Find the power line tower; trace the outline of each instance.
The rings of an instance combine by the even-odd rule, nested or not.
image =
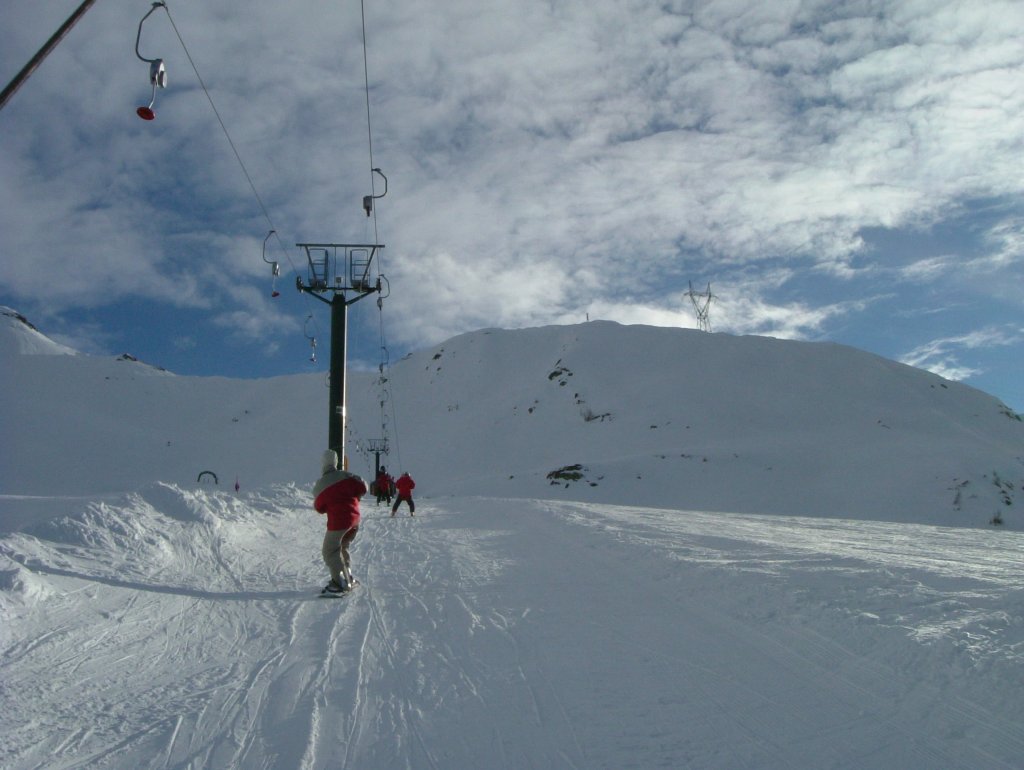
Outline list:
[[[304,283],[301,276],[296,278],[298,291],[308,293],[331,307],[329,414],[328,447],[336,451],[345,468],[347,464],[344,447],[346,422],[346,344],[348,307],[366,296],[382,290],[379,276],[374,283],[370,283],[370,270],[374,258],[384,245],[370,244],[298,243],[306,252],[308,264],[308,280]]]
[[[715,298],[711,291],[710,283],[708,283],[707,288],[705,292],[699,292],[695,291],[691,280],[689,283],[689,290],[686,294],[691,300],[697,317],[698,327],[701,331],[710,332],[709,312],[711,303]]]

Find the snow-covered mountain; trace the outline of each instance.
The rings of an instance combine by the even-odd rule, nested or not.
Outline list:
[[[973,388],[844,346],[597,322],[576,326],[470,333],[404,359],[392,371],[403,463],[429,481],[434,494],[500,494],[707,510],[860,517],[899,521],[981,525],[1008,509],[1024,476],[1024,422],[1000,402]],[[371,431],[360,418],[373,408],[353,387],[354,426]]]
[[[349,373],[349,453],[353,469],[365,474],[373,467],[366,440],[388,436],[393,453],[383,459],[416,475],[425,494],[535,497],[706,510],[854,517],[951,525],[985,525],[998,514],[1009,528],[1022,526],[1013,512],[1024,477],[1024,422],[1000,402],[974,388],[843,346],[596,322],[576,326],[473,332],[407,357],[391,367],[385,391],[374,373]],[[19,494],[73,494],[127,490],[149,481],[192,482],[205,470],[247,486],[310,480],[327,437],[327,397],[323,373],[249,381],[178,376],[127,358],[25,355],[59,350],[57,344],[11,342],[18,336],[46,339],[6,313],[1,333],[9,380],[0,413],[5,435],[17,437],[0,470],[0,491]]]
[[[76,355],[75,351],[50,339],[44,335],[25,317],[13,309],[0,305],[0,357],[6,365],[10,365],[16,355]]]
[[[0,314],[0,435],[0,768],[33,768],[570,768],[1017,768],[1024,753],[1020,669],[1024,647],[1024,535],[1019,518],[1024,426],[1007,407],[974,389],[845,347],[605,324],[466,334],[393,364],[383,385],[374,373],[351,373],[349,451],[354,471],[368,472],[367,440],[387,434],[392,446],[384,461],[417,477],[417,516],[392,518],[368,497],[352,558],[362,586],[343,600],[320,599],[322,518],[311,512],[309,492],[327,433],[323,373],[254,381],[182,377],[133,359],[81,356],[46,339],[13,311]]]

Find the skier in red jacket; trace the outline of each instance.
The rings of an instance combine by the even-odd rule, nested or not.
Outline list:
[[[332,450],[327,450],[322,457],[322,475],[314,487],[314,508],[321,514],[327,514],[327,531],[323,542],[322,555],[331,575],[331,580],[321,593],[339,593],[352,589],[354,582],[350,568],[349,547],[357,535],[360,518],[359,499],[368,492],[364,481],[357,475],[338,469],[338,454]]]
[[[386,499],[388,505],[391,505],[392,499],[394,482],[391,476],[386,472],[386,467],[382,466],[377,475],[375,481],[375,494],[378,507],[382,499]]]
[[[397,511],[400,504],[404,501],[408,503],[410,511],[410,516],[414,516],[415,506],[412,496],[412,490],[416,487],[415,482],[407,472],[404,472],[395,483],[397,494],[395,502],[392,508],[392,518]]]

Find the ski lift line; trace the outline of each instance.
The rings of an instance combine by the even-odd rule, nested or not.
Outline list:
[[[266,242],[272,233],[276,238],[279,248],[296,276],[302,275],[277,231],[269,212],[241,155],[206,85],[175,21],[166,2],[157,0],[140,22],[136,42],[136,54],[141,60],[150,63],[150,78],[153,85],[154,98],[149,107],[139,109],[139,115],[151,120],[153,116],[152,107],[157,86],[162,87],[166,84],[166,75],[162,60],[143,57],[139,51],[142,24],[159,6],[164,9],[175,33],[232,151],[263,216],[270,228],[263,245],[263,258],[266,262]],[[311,313],[315,335],[312,339],[313,352],[310,360],[316,364],[315,339],[320,333],[319,324],[315,315]],[[279,272],[278,264],[272,262],[275,280]],[[364,76],[365,72],[365,24],[364,26]],[[312,301],[312,297],[306,297],[307,302]],[[368,78],[364,78],[368,90]],[[367,104],[369,98],[367,89]]]
[[[266,262],[265,251],[266,241],[270,235],[274,234],[282,252],[286,257],[294,272],[298,275],[298,270],[277,232],[271,217],[241,156],[220,113],[176,24],[165,0],[156,0],[149,11],[140,22],[136,42],[136,55],[143,61],[153,64],[163,60],[144,58],[139,51],[142,25],[151,14],[159,7],[163,8],[189,62],[222,130],[247,181],[265,220],[271,228],[264,240],[264,258]]]
[[[249,172],[239,153],[203,79],[175,23],[167,5],[162,3],[177,37],[204,93],[231,148],[264,216],[271,228],[275,230],[272,220]]]
[[[364,86],[366,106],[366,116],[371,189],[371,201],[377,197],[375,185],[375,173],[380,173],[385,179],[385,195],[386,191],[387,181],[380,169],[376,167],[374,160],[370,95],[368,71],[368,63],[365,4],[365,0],[360,0],[361,22],[364,74]],[[379,243],[380,239],[377,218],[376,207],[372,207],[374,234],[374,242]],[[382,271],[382,261],[379,256],[377,264],[377,272],[378,278]],[[371,213],[368,209],[367,214]]]
[[[158,6],[162,6],[166,12],[173,29],[222,130],[229,145],[244,175],[263,216],[275,237],[281,251],[291,267],[295,275],[301,274],[290,254],[275,226],[267,208],[232,138],[222,117],[174,20],[169,8],[165,2],[155,3],[150,13]],[[314,316],[314,329],[319,334],[318,324]],[[312,300],[306,298],[307,302]]]
[[[392,389],[392,379],[390,371],[390,357],[388,352],[382,302],[378,302],[379,318],[379,332],[381,356],[380,371],[381,375],[385,377],[385,381],[382,385],[382,390],[387,396],[385,400],[391,411],[391,422],[393,426],[395,458],[402,468],[397,415],[394,396]],[[384,405],[382,403],[382,430],[387,431],[387,416]]]
[[[371,116],[369,92],[368,64],[366,26],[365,4],[365,0],[360,0],[362,33],[364,72],[364,82],[366,102],[367,126],[369,159],[371,182],[371,191],[375,194],[373,175],[373,170],[374,166],[372,132]]]
[[[373,215],[374,243],[380,243],[377,207],[373,205],[373,200],[384,196],[387,191],[387,178],[374,162],[373,145],[372,116],[368,70],[368,51],[366,27],[365,0],[360,1],[363,53],[368,151],[370,172],[371,194],[368,199],[364,197],[364,207],[368,216]],[[390,404],[394,413],[394,400],[391,391],[391,381],[388,355],[384,328],[383,297],[378,296],[380,348],[381,356],[379,370],[384,380],[381,384],[383,396],[381,403],[381,424],[382,432],[386,438],[388,423],[384,404]],[[392,420],[394,424],[396,458],[401,466],[400,445],[398,439],[396,415],[392,414]],[[387,284],[387,279],[383,276],[382,255],[377,255],[376,268],[379,287],[382,279]],[[376,192],[375,174],[381,175],[385,183],[385,190],[379,197]],[[388,283],[388,295],[390,295],[390,288]]]

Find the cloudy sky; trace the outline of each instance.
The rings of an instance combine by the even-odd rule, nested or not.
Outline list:
[[[43,331],[88,353],[129,353],[184,374],[259,376],[327,368],[328,308],[295,290],[296,274],[307,277],[301,242],[385,243],[377,265],[392,290],[379,311],[372,297],[353,306],[349,341],[355,363],[373,367],[380,356],[381,327],[390,359],[467,330],[603,320],[696,328],[689,287],[712,290],[711,331],[841,342],[965,381],[1024,411],[1024,4],[1016,0],[489,0],[364,0],[369,124],[360,1],[171,0],[142,26],[140,53],[165,60],[169,85],[155,96],[156,121],[141,121],[134,110],[151,99],[147,65],[134,55],[137,30],[150,2],[99,0],[0,113],[0,302],[23,312]],[[6,84],[78,4],[80,0],[5,0],[0,28],[0,81]],[[384,190],[374,165],[389,178],[373,219],[362,211],[362,196]],[[262,244],[272,228],[267,255],[283,265],[276,299]],[[319,337],[318,364],[311,364],[309,336]]]

